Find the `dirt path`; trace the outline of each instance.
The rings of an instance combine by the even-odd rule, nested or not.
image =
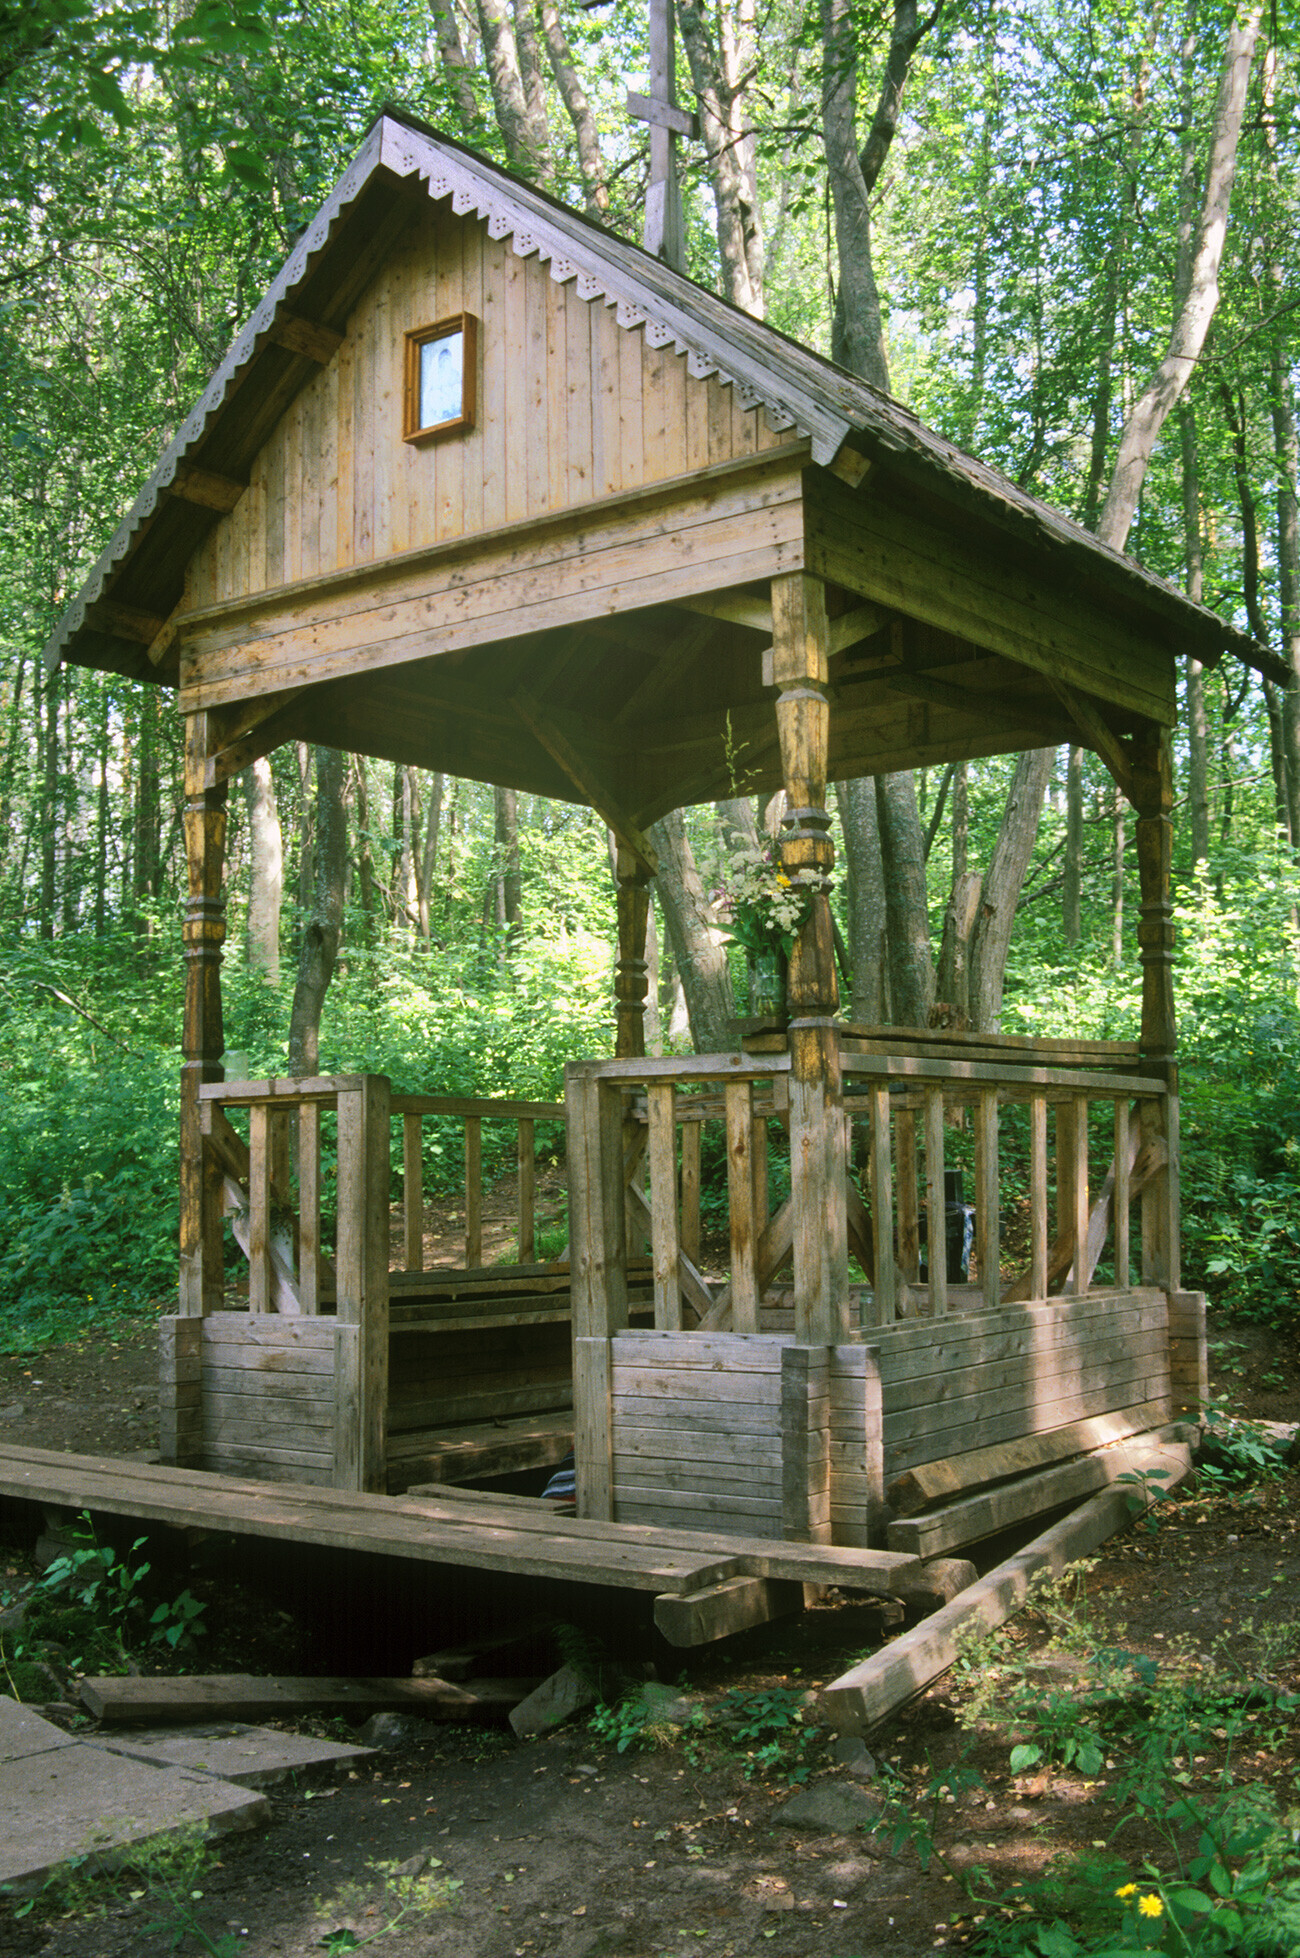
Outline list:
[[[714,1720],[697,1738],[658,1751],[617,1753],[580,1723],[522,1747],[500,1732],[410,1727],[400,1745],[340,1782],[278,1790],[270,1829],[223,1843],[189,1904],[213,1947],[302,1958],[348,1928],[357,1940],[383,1928],[408,1894],[417,1905],[378,1946],[394,1958],[535,1958],[782,1954],[789,1958],[856,1958],[960,1948],[979,1928],[962,1879],[979,1863],[1002,1884],[1041,1872],[1054,1856],[1106,1842],[1116,1822],[1111,1772],[1048,1764],[1015,1776],[1006,1731],[962,1730],[947,1680],[872,1739],[871,1749],[923,1838],[931,1817],[940,1860],[923,1872],[914,1846],[786,1824],[778,1813],[802,1762],[813,1788],[858,1789],[879,1800],[881,1781],[854,1781],[821,1733],[765,1767],[745,1758],[746,1743]],[[1190,1494],[1145,1528],[1110,1543],[1089,1578],[1089,1613],[1125,1651],[1161,1665],[1180,1639],[1201,1655],[1246,1654],[1265,1627],[1294,1621],[1300,1559],[1294,1476],[1233,1493]],[[0,1411],[6,1436],[28,1445],[122,1454],[147,1452],[155,1443],[151,1334],[143,1328],[0,1364]],[[727,1693],[768,1694],[783,1716],[880,1638],[878,1613],[832,1597],[824,1609],[678,1660],[705,1716]],[[267,1570],[192,1578],[214,1621],[203,1669],[290,1669],[311,1651],[312,1614],[330,1617],[350,1580],[318,1584],[308,1611]],[[24,1917],[0,1905],[0,1953],[22,1958],[157,1958],[175,1946],[156,1880],[124,1878],[103,1915],[67,1915],[49,1898]],[[1281,1420],[1300,1412],[1300,1365],[1272,1334],[1216,1335],[1215,1381],[1248,1410]],[[1288,1790],[1297,1766],[1293,1716],[1281,1712],[1244,1731],[1236,1771]],[[20,1585],[31,1569],[12,1519],[0,1590]],[[1042,1621],[1022,1618],[1011,1649],[1029,1659],[1048,1637]],[[630,1663],[669,1659],[645,1645],[618,1653]],[[960,1775],[954,1800],[931,1785],[950,1770]],[[1273,1674],[1295,1686],[1294,1657],[1281,1656]],[[1118,1853],[1139,1858],[1144,1842],[1121,1837]],[[1211,1757],[1193,1771],[1208,1777],[1223,1765]],[[205,1949],[191,1934],[182,1951]]]

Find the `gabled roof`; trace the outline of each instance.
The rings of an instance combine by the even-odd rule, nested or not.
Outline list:
[[[814,461],[829,465],[847,443],[934,501],[1017,537],[1026,548],[1122,597],[1205,664],[1227,651],[1285,683],[1286,666],[1256,642],[933,432],[900,404],[515,176],[401,112],[383,111],[168,447],[45,647],[47,666],[65,659],[156,681],[174,678],[174,659],[156,630],[180,599],[186,564],[222,510],[202,501],[208,479],[246,482],[254,457],[294,396],[306,383],[396,237],[414,196],[448,200],[459,215],[474,213],[521,257],[536,255],[557,282],[573,281],[580,298],[614,307],[622,327],[643,326],[651,346],[674,344],[697,379],[714,374],[766,411],[773,427],[808,437]]]

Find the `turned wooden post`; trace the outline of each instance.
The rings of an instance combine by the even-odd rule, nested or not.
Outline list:
[[[838,1038],[833,1018],[839,1003],[828,887],[817,890],[790,957],[788,978],[791,1136],[796,1341],[817,1346],[841,1344],[850,1337],[847,1267],[846,1194],[847,1157]],[[828,677],[829,637],[824,586],[819,579],[798,572],[772,579],[773,644],[771,678],[780,691],[776,711],[788,807],[780,841],[781,863],[792,880],[809,871],[828,877],[835,861],[826,798],[829,721]]]
[[[220,1170],[205,1144],[200,1085],[223,1080],[224,1041],[220,971],[226,921],[223,883],[227,787],[207,785],[207,763],[212,743],[208,714],[200,712],[187,718],[184,827],[187,857],[188,891],[183,930],[185,981],[180,1122],[180,1313],[197,1316],[221,1309],[223,1298],[223,1242]]]
[[[1140,890],[1139,945],[1142,973],[1141,1053],[1145,1062],[1159,1064],[1169,1088],[1165,1099],[1140,1102],[1139,1113],[1143,1143],[1164,1144],[1167,1166],[1148,1186],[1142,1198],[1142,1280],[1176,1292],[1180,1285],[1178,1135],[1178,1084],[1175,1060],[1176,1024],[1173,988],[1174,937],[1171,894],[1172,834],[1172,768],[1168,735],[1154,728],[1134,740],[1132,750],[1132,799],[1138,815],[1136,827]]]
[[[652,873],[646,863],[619,840],[616,857],[618,951],[615,981],[616,1009],[616,1053],[621,1059],[646,1055],[644,1022],[647,988],[648,966],[645,954],[649,907],[649,885]]]

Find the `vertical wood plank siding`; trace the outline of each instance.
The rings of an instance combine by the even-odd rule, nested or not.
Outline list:
[[[248,494],[215,528],[190,567],[189,606],[214,605],[287,582],[550,512],[778,445],[786,439],[717,378],[694,380],[674,345],[647,345],[645,326],[624,329],[602,299],[583,301],[571,281],[559,286],[545,266],[488,237],[485,225],[437,206],[413,214],[409,229],[356,308],[339,351],[294,400],[254,464]],[[402,434],[404,336],[408,330],[464,310],[478,318],[481,368],[477,425],[465,433],[426,443],[407,443]]]

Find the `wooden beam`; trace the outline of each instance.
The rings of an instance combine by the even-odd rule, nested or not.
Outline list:
[[[171,495],[186,502],[223,514],[231,512],[245,493],[247,484],[230,477],[186,463],[179,463],[169,491]]]
[[[870,603],[863,603],[829,621],[829,655],[833,657],[876,633],[894,617],[893,613],[886,607]]]
[[[290,352],[304,356],[326,366],[345,338],[342,333],[289,311],[280,308],[267,336],[272,342]]]
[[[1134,779],[1131,758],[1122,739],[1107,723],[1093,701],[1077,689],[1060,680],[1053,679],[1051,685],[1083,738],[1083,743],[1100,756],[1122,793],[1131,804],[1135,803]]]
[[[806,568],[832,582],[1037,671],[1108,699],[1119,708],[1168,726],[1176,720],[1175,653],[1163,630],[1136,617],[1122,599],[1097,603],[1086,586],[1074,591],[1068,575],[1054,562],[1050,570],[1008,540],[944,524],[892,485],[889,496],[852,492],[827,470],[811,468],[804,475]]]
[[[152,643],[168,622],[163,616],[108,599],[100,599],[88,611],[87,623],[95,630],[148,646]]]
[[[843,1732],[866,1733],[948,1670],[958,1655],[959,1635],[968,1628],[995,1629],[1026,1603],[1034,1579],[1044,1572],[1058,1577],[1068,1565],[1091,1551],[1130,1521],[1134,1501],[1143,1506],[1132,1485],[1103,1490],[955,1598],[953,1602],[833,1682],[822,1694],[821,1707],[830,1724]],[[1149,1475],[1159,1470],[1167,1479],[1155,1485],[1162,1495],[1191,1472],[1187,1446],[1153,1443],[1142,1459],[1141,1470]]]
[[[890,1507],[899,1520],[917,1515],[928,1506],[966,1494],[988,1483],[1048,1466],[1159,1426],[1165,1418],[1162,1403],[1146,1402],[1127,1409],[1079,1419],[1060,1428],[914,1466],[891,1482],[886,1492]]]
[[[653,846],[633,821],[620,808],[617,799],[601,779],[593,765],[574,748],[564,733],[542,713],[538,703],[527,693],[517,692],[512,703],[523,723],[552,757],[594,810],[601,815],[618,839],[652,876],[657,872],[658,858]]]
[[[700,134],[699,117],[668,102],[629,90],[626,94],[626,111],[632,118],[668,129],[688,138],[698,140]]]
[[[1007,717],[1015,727],[1038,721],[1044,731],[1043,746],[1058,737],[1058,728],[1063,724],[1054,722],[1049,712],[1021,695],[992,690],[985,692],[963,687],[928,676],[891,672],[888,677],[889,691],[929,701],[972,716],[986,723],[993,717]]]
[[[181,627],[181,617],[185,602],[183,596],[146,647],[147,656],[152,665],[159,666],[177,646]]]
[[[678,601],[678,608],[703,616],[743,626],[772,636],[772,612],[770,600],[748,592],[736,591],[705,594]]]
[[[870,458],[846,444],[838,452],[827,466],[832,473],[852,489],[858,489],[872,467]]]
[[[245,725],[238,738],[226,741],[223,746],[208,758],[204,775],[205,787],[214,788],[282,744],[289,732],[289,707],[307,689],[295,688],[276,696],[263,696],[254,702],[247,703],[239,717]]]

